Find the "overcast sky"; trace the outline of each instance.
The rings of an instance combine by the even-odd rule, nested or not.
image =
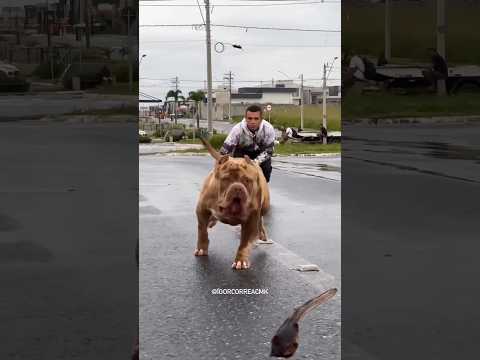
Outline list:
[[[294,78],[298,79],[299,74],[304,73],[305,85],[321,86],[321,80],[323,63],[332,61],[335,56],[340,57],[341,33],[259,30],[212,27],[212,56],[213,79],[222,81],[224,74],[231,70],[234,75],[233,86],[255,86],[262,80],[267,81]],[[169,78],[179,77],[181,89],[186,96],[190,90],[203,88],[206,77],[206,49],[204,28],[196,30],[191,27],[140,27],[140,54],[147,54],[140,66],[140,78],[167,80],[140,80],[140,91],[162,98],[172,86]],[[219,6],[221,5],[289,3],[296,1],[213,0],[213,9],[211,16],[211,24],[243,25],[267,27],[337,30],[341,29],[341,2],[297,1],[309,4],[302,4],[275,6]],[[144,1],[140,0],[140,25],[153,24],[195,24],[203,22],[196,0],[160,1]],[[340,62],[338,58],[330,76],[329,85],[338,85],[340,76]],[[224,53],[216,53],[213,47],[218,41],[242,45],[243,50],[237,50],[226,44]],[[176,6],[144,6],[148,4],[195,5],[186,7]],[[204,0],[199,0],[204,15]],[[214,81],[214,87],[222,83]],[[252,83],[245,81],[259,81]]]

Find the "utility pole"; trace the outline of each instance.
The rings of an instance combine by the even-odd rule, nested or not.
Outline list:
[[[46,0],[46,18],[45,20],[47,29],[47,40],[48,54],[50,66],[51,79],[53,82],[54,78],[54,66],[52,53],[51,40],[50,28],[49,13],[49,4],[48,0]]]
[[[130,7],[128,2],[127,5],[127,35],[128,41],[127,39],[128,49],[128,60],[129,68],[128,66],[129,76],[129,92],[130,94],[133,90],[133,71],[132,46],[130,26]]]
[[[436,35],[437,51],[444,59],[446,56],[445,38],[446,28],[446,21],[445,4],[445,0],[437,0],[437,18]]]
[[[437,16],[436,29],[436,36],[437,52],[446,60],[446,47],[445,43],[446,23],[445,0],[437,0],[436,3]],[[446,86],[445,79],[441,79],[437,81],[437,95],[446,95],[447,91],[446,90]]]
[[[304,127],[304,95],[303,78],[303,74],[301,74],[300,77],[301,82],[300,89],[300,127],[303,131]]]
[[[230,72],[227,74],[225,74],[225,78],[223,79],[227,79],[229,82],[229,99],[228,116],[230,122],[232,120],[231,113],[231,103],[232,103],[231,99],[232,89],[232,71],[228,71]]]
[[[324,64],[323,71],[323,97],[322,95],[323,101],[323,110],[322,121],[322,125],[324,129],[327,129],[327,109],[326,105],[327,89],[327,80],[326,82],[327,76],[327,64]],[[327,136],[323,136],[323,145],[327,144]]]
[[[50,27],[49,18],[49,2],[50,1],[46,0],[46,18],[45,18],[47,34],[47,45],[50,53],[51,41]]]
[[[86,0],[84,1],[85,11],[85,31],[86,47],[87,49],[90,48],[90,37],[91,33],[90,14],[90,0]]]
[[[385,50],[384,55],[386,60],[389,61],[391,60],[391,4],[391,0],[385,0]]]
[[[206,20],[206,36],[207,58],[207,86],[208,84],[207,93],[207,114],[208,132],[211,136],[213,133],[213,125],[212,121],[213,115],[212,83],[212,74],[211,51],[211,43],[210,20],[210,4],[209,0],[205,0]]]
[[[16,44],[19,45],[20,45],[20,36],[19,25],[18,12],[15,16],[15,26],[16,40]]]

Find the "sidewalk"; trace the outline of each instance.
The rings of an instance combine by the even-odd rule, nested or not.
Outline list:
[[[451,124],[466,124],[480,122],[480,114],[478,115],[448,116],[417,117],[378,118],[363,118],[343,120],[343,124],[356,125],[388,125],[411,124],[423,124],[432,125],[436,124],[440,125]]]
[[[161,143],[139,144],[139,155],[147,155],[164,154],[175,151],[190,149],[204,149],[203,145],[199,144],[184,144],[173,142],[174,143],[166,142]]]

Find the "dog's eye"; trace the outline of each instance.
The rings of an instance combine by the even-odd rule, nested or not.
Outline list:
[[[242,181],[248,184],[251,184],[252,182],[253,181],[249,178],[246,177],[242,178]]]

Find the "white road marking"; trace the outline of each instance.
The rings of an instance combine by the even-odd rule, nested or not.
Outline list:
[[[309,264],[310,262],[291,251],[277,242],[276,242],[266,247],[256,247],[255,251],[260,251],[266,253],[275,261],[277,261],[289,269],[295,268],[298,264]],[[303,280],[318,290],[324,291],[333,287],[339,287],[339,283],[334,276],[328,273],[319,267],[319,271],[311,272],[296,272]]]

